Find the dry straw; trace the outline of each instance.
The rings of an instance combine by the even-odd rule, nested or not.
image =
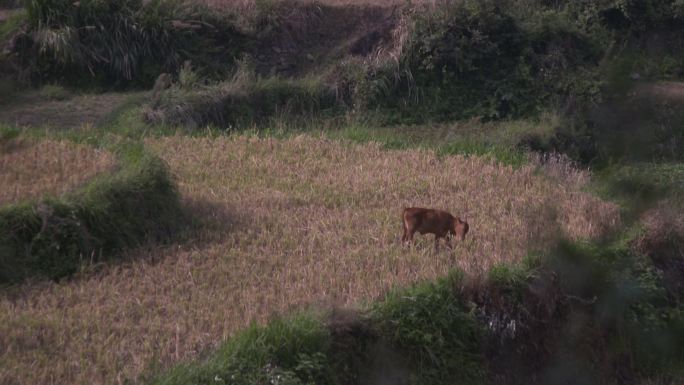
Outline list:
[[[186,203],[204,225],[186,242],[169,247],[134,251],[129,265],[111,266],[99,274],[60,284],[30,284],[0,298],[0,377],[12,384],[118,384],[154,369],[164,369],[180,361],[194,359],[252,321],[263,322],[273,314],[309,305],[351,305],[379,297],[391,287],[442,276],[457,266],[472,275],[480,275],[496,263],[519,261],[528,251],[548,249],[561,235],[575,239],[596,238],[618,224],[618,208],[544,174],[534,164],[517,170],[473,157],[436,157],[432,151],[385,151],[378,144],[354,145],[304,135],[284,140],[237,136],[212,139],[177,137],[150,140],[148,144],[172,166]],[[451,251],[434,254],[430,237],[421,237],[413,250],[400,246],[402,207],[415,205],[446,209],[457,215],[468,213],[471,229],[468,239]]]
[[[110,170],[115,166],[115,157],[110,153],[89,146],[76,144],[66,141],[47,140],[36,142],[31,142],[23,140],[5,144],[0,149],[0,205],[15,203],[24,200],[49,195],[58,196],[80,185],[97,174]]]

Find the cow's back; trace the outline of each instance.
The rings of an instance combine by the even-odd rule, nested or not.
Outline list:
[[[443,236],[449,231],[452,219],[452,215],[447,212],[439,210],[413,207],[404,209],[403,217],[405,225],[422,234],[429,233],[437,234]]]

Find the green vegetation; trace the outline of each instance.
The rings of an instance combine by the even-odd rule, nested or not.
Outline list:
[[[113,148],[120,158],[121,168],[112,175],[100,176],[82,188],[60,199],[47,197],[39,202],[27,202],[0,207],[0,256],[0,283],[20,281],[31,276],[39,276],[57,279],[73,274],[85,263],[98,261],[115,255],[116,251],[148,241],[169,239],[183,220],[177,195],[165,165],[161,160],[145,152],[141,145],[121,144]]]
[[[36,81],[60,79],[68,83],[85,86],[100,85],[150,84],[160,72],[176,72],[184,60],[193,60],[210,76],[221,73],[231,72],[231,62],[239,51],[244,39],[230,20],[219,16],[204,7],[191,5],[175,0],[157,0],[145,2],[139,0],[109,1],[88,0],[76,2],[68,0],[31,0],[26,2],[27,23],[32,33],[21,36],[26,41],[17,48],[24,69],[30,71]],[[91,74],[91,78],[81,76],[84,72]]]
[[[275,319],[264,327],[254,325],[233,338],[222,346],[205,362],[176,368],[164,376],[151,382],[158,385],[187,384],[261,384],[276,383],[286,385],[295,385],[333,383],[334,374],[331,369],[329,360],[331,337],[329,332],[317,317],[307,314],[302,314],[286,319]]]
[[[381,337],[404,359],[409,375],[409,382],[417,384],[450,384],[455,382],[460,384],[481,383],[484,377],[483,356],[480,350],[480,340],[482,332],[482,326],[478,324],[459,291],[462,284],[462,278],[460,274],[453,273],[447,277],[434,283],[427,283],[405,290],[395,291],[373,308],[373,319],[377,322]]]
[[[64,100],[69,98],[70,94],[68,90],[61,86],[57,85],[46,85],[41,88],[39,92],[40,96],[46,99],[53,100]]]
[[[2,124],[0,124],[0,149],[1,147],[9,144],[11,140],[16,139],[20,134],[20,130],[14,127]]]
[[[603,338],[595,343],[594,348],[603,349],[605,359],[613,359],[625,366],[636,376],[651,377],[663,374],[676,378],[684,367],[682,346],[676,342],[682,340],[684,329],[684,315],[680,307],[682,298],[668,294],[671,283],[663,279],[656,269],[658,261],[629,246],[634,241],[628,237],[612,244],[598,246],[562,244],[550,266],[559,274],[562,290],[572,298],[589,299],[593,302],[589,309],[592,318],[583,325],[575,325],[586,330],[577,334],[580,339],[589,334],[591,329],[604,331]],[[629,360],[631,364],[621,361]]]
[[[171,72],[187,91],[187,84],[201,84],[203,79],[225,80],[236,74],[237,60],[258,61],[258,76],[242,80],[239,87],[226,82],[207,90],[182,93],[175,91],[150,121],[159,122],[211,124],[221,127],[250,126],[258,115],[307,115],[339,105],[356,114],[375,113],[383,124],[410,124],[471,118],[498,119],[536,116],[546,110],[563,106],[569,100],[580,104],[598,102],[615,93],[625,92],[633,82],[632,77],[670,79],[681,77],[682,47],[681,5],[677,1],[656,0],[547,3],[539,0],[471,1],[448,2],[439,8],[403,16],[402,38],[385,44],[397,45],[400,55],[394,60],[385,59],[366,62],[348,60],[329,64],[321,70],[327,74],[312,94],[312,82],[307,73],[290,80],[271,79],[268,71],[287,58],[281,52],[273,63],[264,63],[263,48],[275,32],[288,25],[289,8],[258,3],[251,16],[238,23],[235,17],[174,0],[106,2],[97,1],[35,0],[27,2],[28,25],[32,33],[23,37],[33,41],[18,48],[23,65],[44,81],[57,80],[72,84],[84,82],[69,75],[88,71],[99,85],[149,84],[161,72]],[[318,101],[283,111],[243,111],[242,104],[263,100],[282,104],[282,98],[301,99],[301,95]],[[659,52],[645,55],[645,43],[651,38],[660,39]],[[237,104],[237,111],[251,116],[241,119],[223,116]],[[333,17],[334,11],[324,6],[317,11],[320,17]],[[173,116],[171,109],[180,104],[183,116]],[[190,59],[197,73],[180,65]],[[661,25],[667,25],[667,33],[661,32]]]

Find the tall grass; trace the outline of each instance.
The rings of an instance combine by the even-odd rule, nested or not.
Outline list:
[[[233,53],[240,49],[242,36],[231,24],[227,17],[220,17],[206,9],[183,1],[165,0],[142,1],[138,0],[112,1],[89,0],[77,2],[65,0],[28,0],[26,6],[28,19],[36,49],[22,52],[26,61],[32,65],[40,78],[60,77],[73,82],[78,82],[75,74],[82,75],[84,70],[98,81],[108,84],[130,83],[147,84],[162,72],[173,72],[178,70],[183,60],[190,59],[201,65],[211,66],[211,70],[218,70],[219,55],[224,59],[223,68],[230,67]],[[222,47],[226,50],[217,54],[217,49]]]

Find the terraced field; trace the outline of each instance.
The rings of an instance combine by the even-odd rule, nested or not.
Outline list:
[[[518,261],[531,250],[546,249],[562,236],[577,239],[599,238],[620,222],[617,207],[580,191],[582,178],[571,178],[568,174],[552,177],[534,164],[515,169],[475,157],[437,157],[432,151],[387,151],[377,144],[358,145],[314,136],[301,136],[285,139],[230,136],[215,138],[194,138],[179,136],[147,140],[147,145],[167,161],[175,175],[186,206],[201,226],[176,244],[130,251],[128,263],[103,267],[100,272],[61,283],[27,284],[0,294],[0,346],[1,376],[10,384],[33,383],[109,384],[139,381],[141,376],[199,356],[251,322],[266,322],[272,315],[309,306],[353,305],[378,298],[390,288],[444,275],[457,266],[476,278],[496,263]],[[468,213],[472,229],[467,240],[453,249],[434,254],[431,237],[421,237],[413,250],[400,246],[402,207],[411,205],[440,207],[458,214]]]

